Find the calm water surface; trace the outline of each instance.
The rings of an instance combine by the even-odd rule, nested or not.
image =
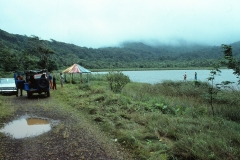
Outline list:
[[[183,76],[186,72],[187,76],[187,81],[193,81],[195,72],[197,72],[197,80],[200,81],[207,82],[207,79],[210,75],[210,70],[155,70],[151,71],[122,71],[122,73],[128,76],[129,76],[130,80],[134,82],[150,83],[151,84],[160,83],[166,80],[179,81],[183,81]],[[223,69],[220,74],[220,75],[215,77],[215,83],[220,83],[223,81],[232,81],[236,83],[237,83],[238,79],[236,77],[233,73],[233,70]],[[105,74],[109,72],[94,72],[97,73],[101,73],[99,74],[105,73]]]

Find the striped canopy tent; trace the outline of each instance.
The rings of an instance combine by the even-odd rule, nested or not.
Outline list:
[[[82,73],[86,73],[87,75],[87,81],[89,81],[88,74],[92,72],[91,71],[77,64],[73,64],[73,65],[69,67],[63,71],[62,71],[65,75],[65,73],[69,73],[70,74],[71,84],[73,80],[73,74],[78,73],[80,74],[80,81],[82,84]],[[65,81],[66,79],[66,74],[65,76]]]

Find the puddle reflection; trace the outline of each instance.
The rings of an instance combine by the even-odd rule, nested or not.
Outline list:
[[[38,118],[29,118],[23,117],[21,118],[13,121],[7,124],[4,128],[0,129],[0,132],[4,132],[3,133],[12,135],[14,138],[19,139],[27,137],[30,137],[37,136],[45,132],[47,132],[51,130],[51,128],[50,123],[46,120]]]
[[[27,120],[27,124],[30,125],[37,125],[48,124],[50,123],[46,120],[37,118],[28,118]]]

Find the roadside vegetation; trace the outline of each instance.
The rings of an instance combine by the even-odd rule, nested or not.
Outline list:
[[[72,110],[87,119],[92,126],[97,126],[102,132],[108,136],[110,142],[114,142],[121,145],[125,150],[130,152],[135,159],[234,159],[238,159],[240,156],[239,144],[240,146],[240,132],[239,101],[240,91],[235,89],[221,90],[214,99],[214,108],[215,114],[213,117],[211,106],[208,100],[209,92],[209,84],[204,82],[197,82],[193,81],[181,82],[166,81],[158,84],[128,83],[122,88],[121,92],[113,92],[107,80],[107,75],[91,75],[90,82],[81,84],[77,80],[72,84],[66,83],[63,88],[58,87],[58,90],[54,91],[53,98],[61,104],[67,104],[68,110]],[[12,115],[11,107],[2,107],[1,117],[1,127],[6,121],[7,117]],[[1,96],[1,106],[5,106],[5,102]],[[66,105],[61,105],[60,108]]]
[[[11,106],[12,104],[8,102],[10,101],[5,101],[3,97],[1,97],[0,100],[0,112],[1,110],[0,115],[0,129],[3,125],[3,123],[7,123],[4,121],[7,121],[9,117],[10,117],[12,116],[14,111],[12,107]]]

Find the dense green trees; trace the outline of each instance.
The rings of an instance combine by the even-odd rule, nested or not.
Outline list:
[[[16,35],[8,34],[8,33],[1,30],[0,31],[0,69],[2,72],[19,71],[30,69],[37,69],[48,68],[49,71],[54,70],[58,69],[57,68],[56,62],[52,59],[52,54],[54,54],[54,51],[49,48],[45,42],[47,41],[45,41],[36,36],[31,36],[31,37]]]
[[[0,48],[0,66],[3,71],[7,71],[8,72],[12,70],[15,70],[18,66],[18,58],[16,57],[14,52],[16,51],[10,49],[3,45],[1,45]],[[9,65],[10,64],[12,65]]]
[[[50,60],[52,54],[54,54],[54,51],[47,46],[46,41],[42,40],[38,37],[37,36],[33,36],[29,38],[28,43],[29,43],[28,47],[29,48],[25,51],[33,55],[36,55],[39,59],[38,63],[37,63],[40,68],[46,68],[50,71],[54,69],[54,68],[51,67],[55,65],[54,64],[52,65],[48,64],[50,63]],[[55,61],[51,61],[53,64],[54,62]],[[55,69],[57,69],[56,67]]]
[[[176,68],[199,67],[211,67],[213,63],[217,61],[223,57],[221,50],[221,46],[186,45],[182,46],[176,46],[164,45],[152,46],[141,43],[130,42],[121,44],[119,47],[108,47],[95,49],[91,48],[77,46],[73,44],[69,44],[51,39],[50,41],[42,40],[36,36],[29,37],[25,36],[10,34],[0,29],[0,70],[6,71],[47,68],[50,70],[62,69],[71,65],[77,63],[89,69],[98,69],[121,68]],[[231,44],[234,49],[233,54],[236,59],[240,58],[240,42]]]

